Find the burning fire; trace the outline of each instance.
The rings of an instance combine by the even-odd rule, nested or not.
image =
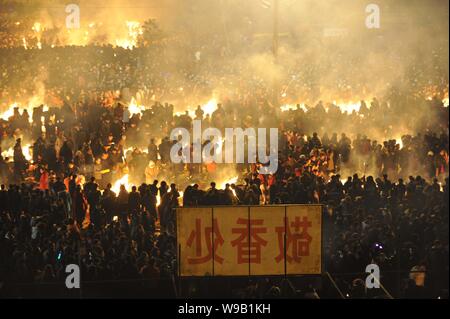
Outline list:
[[[14,152],[13,148],[10,148],[6,150],[1,153],[1,156],[4,158],[9,157],[7,158],[12,158],[14,153]]]
[[[22,147],[22,152],[27,161],[31,161],[32,159],[32,155],[30,150],[31,146],[30,144],[26,144],[26,145]]]
[[[137,103],[135,98],[133,97],[130,102],[128,106],[128,109],[131,115],[138,114],[142,115],[142,113],[145,109],[145,106],[139,105]]]
[[[208,102],[202,105],[200,103],[201,107],[201,108],[204,112],[206,116],[206,114],[211,116],[217,109],[217,106],[218,102],[216,98],[211,98]],[[194,108],[191,106],[189,106],[187,112],[188,110],[188,115],[193,119],[195,116],[196,107]],[[180,111],[178,112],[174,112],[174,115],[177,116],[185,115],[186,111]]]
[[[143,28],[142,28],[140,23],[136,21],[126,21],[126,25],[128,30],[128,34],[126,39],[117,39],[116,41],[116,45],[123,48],[128,49],[132,49],[137,46],[138,38],[139,36],[143,34]]]
[[[361,102],[339,102],[333,101],[332,104],[336,106],[340,109],[341,113],[351,113],[354,111],[359,112],[359,110],[361,106]],[[297,110],[297,105],[295,104],[287,104],[280,107],[281,111],[284,112],[292,110]],[[304,112],[308,112],[308,109],[305,104],[299,104],[299,106]],[[325,109],[327,113],[328,111],[328,107],[325,106]]]
[[[24,106],[16,102],[10,105],[6,111],[2,112],[0,112],[0,119],[7,121],[8,121],[8,119],[14,115],[14,110],[15,108],[19,108],[19,113],[21,113],[22,114],[24,110],[28,110],[27,111],[29,115],[29,122],[32,123],[32,118],[34,107],[35,107],[42,104],[42,99],[36,96],[36,97],[31,98],[28,103],[28,105]],[[49,110],[49,107],[46,105],[43,106],[43,111],[46,112]]]
[[[126,190],[129,191],[131,190],[132,184],[129,183],[129,175],[127,174],[126,173],[123,177],[118,180],[113,184],[111,189],[118,195],[119,194],[121,185],[124,185]],[[161,203],[161,197],[158,192],[158,194],[156,197],[157,202],[156,204],[158,207]],[[183,197],[183,192],[179,191],[181,201]]]
[[[238,176],[236,176],[232,178],[221,183],[219,183],[219,187],[220,189],[224,189],[226,186],[226,184],[232,185],[230,184],[236,184],[238,180]]]
[[[292,110],[297,110],[297,105],[295,104],[287,104],[280,107],[280,108],[282,112],[286,112]],[[305,112],[308,112],[308,110],[305,105],[306,104],[299,104],[300,108]]]
[[[403,142],[401,138],[402,137],[396,137],[395,139],[396,141],[396,145],[397,143],[400,147],[401,150],[403,147]]]
[[[207,103],[202,106],[202,110],[206,113],[205,114],[213,115],[212,114],[217,108],[217,100],[214,98],[213,98],[207,102]]]
[[[350,114],[355,111],[358,114],[361,107],[361,102],[341,102],[333,101],[332,104],[336,106],[340,109],[341,113],[346,113]],[[286,112],[292,110],[297,110],[297,104],[285,104],[280,107],[281,112]],[[443,106],[448,107],[449,105],[449,100],[448,95],[444,95],[446,96],[442,99]],[[300,107],[304,112],[308,112],[308,109],[305,104],[299,104]],[[434,98],[431,96],[427,98],[427,100],[431,100]],[[366,103],[367,107],[370,108],[370,103]],[[325,108],[326,112],[328,112],[328,108],[326,105]],[[369,99],[367,99],[363,101],[369,101]]]
[[[28,49],[28,45],[26,40],[24,36],[22,39],[23,46],[25,49],[26,51]]]
[[[136,99],[133,97],[128,106],[129,112],[130,110],[131,115],[138,114],[142,115],[142,113],[145,109],[145,107],[137,104]]]
[[[47,41],[53,41],[53,43],[48,43],[52,48],[56,46],[65,45],[85,46],[91,43],[98,43],[99,36],[104,37],[105,35],[100,28],[104,24],[101,22],[89,22],[83,27],[76,29],[59,28],[59,26],[51,27],[49,23],[44,21],[37,21],[32,25],[30,34],[22,37],[22,45],[25,49],[29,49],[33,48],[42,49],[42,42],[44,31],[49,30],[58,30],[60,36],[57,43],[53,40],[47,39]],[[122,23],[122,28],[118,29],[117,28],[110,34],[106,35],[105,40],[101,41],[101,44],[115,44],[116,46],[131,50],[138,46],[139,37],[144,33],[144,30],[141,23],[137,21],[126,21]],[[16,25],[20,25],[20,22],[16,22]]]
[[[447,95],[447,97],[442,100],[442,101],[444,105],[444,107],[449,107],[449,98]]]
[[[42,49],[42,45],[41,41],[42,35],[42,31],[43,29],[41,23],[37,22],[35,22],[32,28],[32,29],[36,34],[37,41],[37,45],[38,49]]]
[[[333,101],[333,104],[339,107],[340,111],[343,113],[347,113],[351,114],[353,111],[358,112],[359,112],[361,106],[361,102],[350,102],[338,103],[335,101]]]
[[[124,185],[127,190],[131,188],[131,186],[129,183],[129,176],[130,175],[126,174],[125,175],[114,183],[111,189],[117,194],[121,191],[120,190],[121,185]]]
[[[40,33],[42,29],[41,24],[42,23],[36,22],[35,22],[32,28],[32,30],[36,32],[36,33]]]
[[[184,192],[182,191],[178,191],[179,194],[178,203],[181,207],[183,203],[183,200]],[[159,195],[157,197],[157,203],[158,203],[158,199]],[[156,204],[158,205],[160,204]],[[159,200],[160,202],[160,199]]]
[[[0,114],[0,118],[6,121],[12,116],[13,116],[14,112],[14,108],[18,107],[18,103],[14,103],[9,106],[9,107],[5,112],[1,113]]]
[[[31,145],[29,144],[24,145],[26,146],[22,146],[22,152],[24,156],[27,161],[31,161],[32,160],[32,156],[31,149],[30,151]],[[4,158],[8,157],[8,158],[12,159],[14,155],[14,149],[15,148],[11,147],[1,153],[1,156]]]

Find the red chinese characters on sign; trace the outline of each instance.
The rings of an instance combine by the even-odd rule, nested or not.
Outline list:
[[[322,207],[318,205],[292,205],[284,206],[256,206],[177,208],[177,237],[179,269],[180,276],[235,276],[298,275],[322,274]]]
[[[309,235],[308,230],[312,225],[312,224],[305,215],[301,220],[298,216],[293,220],[290,224],[288,218],[285,218],[286,232],[286,261],[289,263],[295,262],[296,263],[301,263],[301,257],[310,255],[310,244],[313,238]],[[275,229],[278,235],[279,255],[275,259],[277,263],[281,262],[284,258],[284,239],[285,227],[283,226],[281,227],[276,227]],[[294,232],[290,231],[293,227]]]
[[[217,219],[213,219],[213,227],[204,227],[204,240],[206,243],[206,253],[203,252],[201,219],[197,218],[195,222],[195,228],[190,234],[188,238],[186,243],[189,248],[194,244],[195,250],[195,257],[190,257],[187,259],[189,264],[200,264],[208,262],[213,260],[213,254],[214,256],[214,260],[219,263],[223,263],[224,259],[217,254],[218,247],[224,244],[224,240],[222,236],[218,227]],[[214,234],[213,239],[210,237]],[[212,245],[212,241],[215,243]]]
[[[267,227],[256,227],[258,226],[262,226],[264,221],[261,219],[251,219],[239,218],[236,223],[242,227],[232,229],[232,234],[239,234],[239,236],[234,240],[230,242],[233,247],[237,247],[237,264],[250,263],[261,263],[261,247],[267,245],[267,241],[260,237],[259,234],[267,233]]]

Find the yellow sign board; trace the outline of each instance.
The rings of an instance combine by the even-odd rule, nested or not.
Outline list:
[[[180,276],[245,276],[280,275],[320,274],[322,261],[322,205],[277,205],[275,206],[230,206],[187,208],[177,208],[177,233],[179,272]]]

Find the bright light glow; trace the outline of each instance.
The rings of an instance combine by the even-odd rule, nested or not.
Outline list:
[[[280,107],[280,108],[282,112],[286,112],[292,110],[297,110],[297,104],[287,104]],[[300,104],[300,109],[301,109],[305,112],[309,111],[308,110],[305,105],[306,104]]]
[[[193,110],[188,110],[188,116],[192,118],[192,120],[195,116],[195,111]],[[174,116],[182,116],[186,114],[186,112],[184,111],[177,111],[179,112],[174,112]]]
[[[131,114],[131,115],[138,114],[142,115],[142,113],[145,109],[145,106],[139,105],[137,103],[135,98],[133,97],[130,102],[128,106],[128,109]]]
[[[332,104],[336,106],[340,109],[341,113],[346,113],[350,114],[354,111],[358,114],[361,106],[361,102],[341,102],[333,101]],[[297,104],[285,104],[280,107],[281,112],[286,112],[292,110],[294,111],[297,110]],[[445,96],[442,100],[444,107],[449,107],[449,99],[448,95],[445,95]],[[305,104],[300,104],[300,108],[305,112],[308,112],[308,109],[307,109]],[[426,100],[431,101],[434,97],[430,96],[426,98],[428,99]],[[328,107],[325,106],[325,109],[328,114]],[[367,104],[367,107],[370,108],[370,104]],[[368,102],[369,99],[364,100]]]
[[[24,36],[22,39],[22,41],[23,47],[27,50],[28,49],[28,45],[26,40]]]
[[[442,100],[442,101],[444,105],[444,107],[449,107],[449,98],[447,97]]]
[[[341,102],[333,101],[332,104],[336,106],[340,109],[341,113],[347,113],[351,114],[354,111],[358,113],[360,109],[361,105],[361,102]],[[284,112],[291,110],[297,110],[297,104],[287,104],[280,107],[281,111]],[[309,112],[305,104],[299,104],[300,108],[305,112]],[[327,113],[329,108],[325,106],[325,110]]]
[[[7,121],[14,113],[14,108],[18,107],[19,108],[19,112],[22,114],[25,109],[26,109],[29,115],[29,122],[32,123],[32,119],[33,111],[34,107],[38,106],[42,104],[42,99],[37,96],[33,96],[29,101],[27,106],[23,106],[20,104],[16,102],[12,104],[8,107],[8,109],[3,112],[0,112],[0,119]],[[46,112],[49,110],[49,107],[46,105],[43,106],[43,111]]]
[[[217,108],[217,100],[214,98],[213,98],[207,102],[207,103],[202,106],[202,109],[206,115],[207,114],[212,115],[212,114]]]
[[[32,28],[32,30],[38,33],[40,33],[42,28],[42,27],[41,23],[37,22],[35,22]]]
[[[31,161],[32,160],[32,156],[30,148],[32,146],[29,144],[24,145],[26,146],[22,146],[22,152],[24,156],[27,161]],[[15,148],[11,147],[9,149],[2,151],[1,156],[4,158],[8,157],[8,158],[12,160],[14,155],[14,149]]]
[[[14,103],[9,106],[9,107],[5,112],[1,113],[0,114],[0,118],[6,121],[12,116],[13,116],[14,112],[14,108],[17,107],[18,107],[18,103]]]
[[[400,147],[401,150],[403,147],[403,142],[401,138],[402,137],[396,137],[395,139],[396,141],[396,145],[397,143]]]
[[[219,183],[219,187],[220,189],[224,189],[226,185],[227,184],[231,185],[232,184],[236,184],[238,180],[238,176],[234,176],[236,177],[230,178],[230,179],[225,181],[221,183]]]
[[[182,191],[178,191],[179,195],[180,195],[178,199],[178,203],[181,207],[183,203],[183,200],[184,192]]]
[[[156,204],[157,208],[161,203],[161,196],[159,195],[159,191],[156,197],[157,202]]]
[[[143,29],[138,21],[126,21],[126,25],[128,30],[128,33],[127,38],[123,39],[117,39],[116,41],[116,45],[123,48],[128,49],[132,49],[137,46],[138,38],[139,36],[143,34]]]
[[[195,109],[191,106],[188,107],[188,116],[194,119],[195,115],[196,107],[197,105],[201,105],[201,109],[204,111],[205,115],[209,115],[211,116],[214,111],[218,109],[217,105],[218,103],[216,98],[211,98],[208,102],[202,105],[201,103],[195,104]],[[187,113],[184,111],[177,111],[179,112],[174,112],[174,115],[177,116],[185,115]]]
[[[360,109],[361,105],[361,102],[339,102],[333,101],[333,104],[339,107],[340,111],[343,113],[347,113],[351,114],[354,111],[358,113]]]
[[[38,22],[35,22],[32,28],[32,30],[36,33],[37,41],[37,45],[38,49],[42,49],[42,45],[41,40],[42,35],[41,33],[43,29],[42,26],[42,24]]]
[[[22,147],[22,152],[27,161],[31,161],[32,160],[32,156],[30,148],[31,146],[30,144],[26,144],[26,145]]]
[[[124,185],[127,190],[129,190],[131,186],[129,183],[129,176],[130,175],[126,174],[125,175],[114,183],[111,189],[117,194],[120,192],[120,186],[123,185]]]
[[[14,153],[14,151],[12,147],[6,150],[2,151],[1,156],[4,158],[9,157],[7,158],[12,158]]]

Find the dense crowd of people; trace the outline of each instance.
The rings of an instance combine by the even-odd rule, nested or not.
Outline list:
[[[359,134],[351,138],[346,135],[309,133],[301,121],[310,121],[309,126],[321,112],[321,104],[306,111],[300,107],[286,112],[271,111],[270,105],[258,105],[262,112],[252,112],[231,102],[221,105],[209,116],[198,107],[193,118],[201,119],[204,125],[216,125],[221,129],[238,117],[245,128],[254,125],[270,126],[272,121],[280,124],[279,167],[276,173],[268,176],[257,173],[261,164],[172,164],[169,154],[172,143],[166,136],[168,128],[191,126],[192,117],[185,114],[174,115],[171,105],[156,104],[144,113],[131,116],[127,107],[117,102],[111,107],[92,102],[78,104],[75,111],[67,103],[61,108],[34,108],[31,118],[18,109],[2,125],[2,143],[9,140],[14,143],[12,160],[0,158],[2,184],[0,194],[2,262],[1,267],[2,280],[11,283],[58,281],[64,276],[63,265],[82,262],[84,280],[140,279],[169,277],[177,272],[176,257],[175,218],[172,209],[177,206],[287,204],[321,203],[325,208],[324,246],[325,269],[331,273],[359,273],[373,260],[387,273],[383,282],[399,296],[434,297],[445,293],[448,288],[441,279],[448,274],[448,265],[441,259],[448,251],[448,132],[408,135],[381,143]],[[353,280],[364,276],[343,276],[340,284],[355,297],[364,295],[360,282]],[[399,283],[398,276],[405,280],[413,267],[426,269],[426,285],[411,281],[406,287]],[[112,190],[112,183],[129,172],[132,190],[121,185],[119,192]],[[239,180],[222,185],[206,184],[224,177],[223,172],[229,172],[225,179],[237,175]],[[32,144],[32,156],[28,159],[23,155],[21,136]],[[334,113],[329,110],[321,115],[361,118],[359,114]],[[381,107],[375,99],[364,115],[370,118],[373,111]],[[257,289],[243,291],[237,290],[237,295],[256,294]],[[447,112],[447,108],[429,104],[440,112]],[[282,294],[271,285],[270,294]],[[261,114],[271,115],[270,121],[264,119]],[[148,137],[141,139],[144,131]],[[145,148],[145,140],[151,140]]]
[[[129,50],[106,44],[78,46],[54,45],[44,39],[41,50],[34,48],[37,39],[22,41],[22,33],[30,31],[31,20],[19,22],[0,12],[0,295],[13,296],[18,286],[64,282],[66,265],[74,263],[81,266],[83,282],[123,282],[167,279],[169,283],[177,275],[176,222],[173,208],[222,205],[323,204],[323,269],[334,277],[336,285],[350,298],[381,297],[365,289],[365,266],[373,262],[380,266],[384,288],[395,297],[418,298],[448,298],[448,252],[449,160],[448,105],[444,106],[443,99],[448,92],[448,61],[443,48],[433,47],[433,67],[417,58],[401,79],[385,87],[383,96],[367,98],[373,82],[374,75],[357,69],[367,57],[359,52],[342,52],[330,44],[330,54],[320,58],[300,59],[280,51],[280,64],[275,72],[264,55],[254,55],[252,39],[231,39],[231,44],[218,36],[207,37],[201,46],[177,36],[169,45],[155,45]],[[169,139],[172,129],[186,128],[191,133],[193,120],[201,120],[202,128],[213,127],[222,132],[228,127],[253,128],[278,128],[278,170],[270,175],[259,174],[264,162],[232,164],[210,162],[173,164],[169,153],[175,142]],[[333,283],[324,275],[319,286],[296,278],[259,278],[237,283],[231,290],[232,296],[249,298],[268,297],[339,297]],[[188,295],[194,297],[211,296],[207,285],[191,280]],[[280,96],[273,101],[273,74],[280,74]],[[390,66],[394,67],[403,59],[400,54],[389,53]],[[334,95],[343,100],[366,99],[350,106],[338,99],[333,103]],[[223,152],[223,140],[214,151]]]
[[[75,175],[87,177],[94,176],[102,189],[127,173],[134,184],[165,178],[185,187],[190,182],[199,182],[206,179],[218,181],[245,173],[256,173],[259,165],[223,164],[200,165],[196,164],[175,165],[170,162],[170,150],[175,141],[168,140],[172,129],[184,128],[191,132],[193,119],[200,120],[203,128],[215,127],[222,131],[227,127],[258,128],[279,128],[278,146],[280,166],[287,172],[300,176],[307,170],[327,180],[332,173],[371,175],[377,177],[387,174],[392,178],[407,178],[412,171],[430,180],[437,177],[441,183],[448,172],[448,132],[445,128],[448,109],[437,100],[408,104],[415,112],[427,108],[426,116],[421,119],[418,134],[401,134],[402,127],[393,123],[399,119],[396,115],[404,103],[391,105],[374,99],[368,108],[362,100],[359,112],[343,113],[336,105],[330,104],[325,107],[322,102],[311,108],[298,107],[285,112],[275,109],[267,103],[248,104],[232,101],[217,105],[212,113],[207,113],[199,106],[191,113],[175,113],[173,105],[156,103],[141,112],[132,113],[120,96],[112,99],[112,105],[103,105],[100,100],[85,97],[71,105],[64,103],[62,107],[49,107],[40,106],[32,109],[32,115],[16,106],[10,117],[0,123],[0,146],[2,157],[0,168],[0,180],[4,183],[19,183],[25,180],[44,183],[40,186],[44,189],[57,177],[63,180]],[[364,129],[368,121],[378,125]],[[219,153],[223,144],[216,146]],[[269,185],[270,180],[265,180],[263,184]],[[395,138],[383,139],[383,135]],[[348,124],[345,129],[340,123]]]

